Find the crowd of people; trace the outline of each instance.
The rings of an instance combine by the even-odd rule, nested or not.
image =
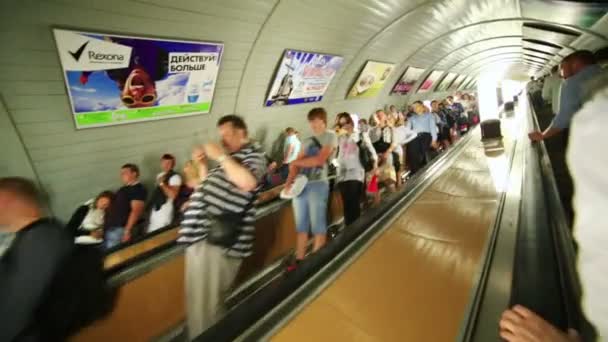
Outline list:
[[[457,94],[442,101],[417,101],[400,111],[395,105],[374,112],[367,120],[348,113],[338,113],[332,126],[328,120],[328,113],[322,108],[312,108],[307,117],[312,136],[303,140],[292,126],[284,131],[280,153],[277,157],[265,152],[249,135],[244,119],[235,115],[223,116],[216,125],[222,142],[204,144],[193,149],[190,160],[186,162],[182,172],[175,171],[177,160],[172,154],[165,154],[160,157],[160,171],[151,192],[140,182],[141,170],[132,162],[121,166],[119,176],[122,186],[114,191],[106,190],[79,206],[66,225],[45,219],[35,184],[25,178],[13,177],[0,179],[0,204],[11,211],[2,210],[0,226],[10,228],[1,250],[2,296],[10,296],[21,287],[30,267],[15,269],[10,265],[25,257],[18,255],[30,246],[41,251],[36,242],[50,233],[56,243],[49,243],[44,250],[58,246],[57,250],[45,252],[51,257],[44,261],[50,272],[40,274],[39,285],[22,293],[32,301],[17,314],[13,314],[12,329],[0,329],[0,339],[9,341],[18,336],[43,334],[43,327],[30,324],[40,319],[36,305],[43,303],[44,289],[71,253],[65,238],[57,230],[62,229],[77,244],[98,244],[105,252],[143,235],[178,224],[179,242],[187,245],[185,256],[188,335],[193,339],[222,316],[224,298],[236,276],[242,261],[253,253],[256,198],[262,191],[282,185],[285,198],[292,198],[297,234],[295,257],[287,271],[294,270],[305,257],[309,235],[313,236],[313,254],[327,243],[327,211],[330,192],[333,187],[341,193],[344,205],[344,219],[346,227],[357,220],[366,204],[377,204],[380,200],[380,188],[392,191],[403,184],[405,174],[416,174],[435,156],[453,143],[479,120],[473,96]],[[6,280],[14,287],[4,287]]]
[[[413,175],[426,165],[437,153],[446,149],[479,120],[473,95],[458,93],[455,101],[452,95],[441,101],[416,101],[402,111],[393,105],[376,111],[367,119],[346,113],[338,113],[332,126],[328,125],[327,113],[320,115],[322,123],[311,125],[311,129],[331,130],[336,139],[326,151],[327,173],[341,192],[345,209],[345,222],[348,226],[360,216],[359,200],[369,196],[376,206],[381,199],[380,190],[384,188],[391,192],[402,185],[407,175]],[[122,186],[114,191],[106,190],[87,200],[75,210],[66,227],[80,243],[102,243],[106,249],[111,249],[123,243],[161,229],[179,224],[190,195],[197,185],[201,170],[200,166],[194,157],[186,162],[181,173],[175,170],[177,163],[176,159],[171,153],[160,156],[160,171],[155,178],[154,188],[149,191],[140,181],[140,168],[131,162],[120,167],[119,173]],[[301,155],[316,154],[313,146],[306,146],[295,127],[287,127],[280,137],[280,151],[278,155],[264,154],[267,167],[263,177],[261,192],[290,182],[290,166],[301,165]],[[313,192],[316,175],[306,174],[311,182],[306,189]],[[361,164],[361,154],[370,154],[366,165]],[[312,145],[323,145],[325,136],[321,135]],[[325,199],[316,203],[327,206]],[[302,207],[297,213],[311,209]],[[298,174],[312,172],[299,170]],[[296,221],[304,218],[297,214]],[[306,194],[297,197],[305,198]]]

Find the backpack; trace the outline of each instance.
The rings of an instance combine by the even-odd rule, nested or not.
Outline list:
[[[53,281],[49,290],[46,294],[45,298],[37,313],[37,323],[46,341],[63,341],[86,326],[107,315],[113,309],[113,294],[106,282],[103,263],[103,252],[98,246],[86,245],[75,245],[71,253],[62,266]]]
[[[363,140],[363,135],[364,134],[360,133],[360,138],[358,143],[357,143],[359,150],[359,157],[361,164],[366,172],[371,172],[374,168],[374,161],[372,152],[364,145]]]
[[[336,167],[331,163],[331,157],[327,159],[326,163],[328,167],[328,176],[336,175],[337,173]],[[320,151],[322,148],[323,147],[319,140],[315,137],[312,137],[312,141],[316,148]]]

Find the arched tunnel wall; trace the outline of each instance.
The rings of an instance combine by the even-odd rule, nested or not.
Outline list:
[[[401,96],[389,95],[390,90],[408,65],[426,69],[425,74],[436,69],[475,76],[481,70],[465,69],[471,64],[458,62],[480,52],[521,43],[523,21],[551,21],[551,18],[523,18],[520,2],[509,0],[374,1],[266,0],[247,1],[229,0],[103,0],[7,0],[0,3],[0,99],[14,125],[13,131],[21,140],[15,140],[15,150],[28,160],[40,183],[50,196],[53,213],[65,219],[76,205],[104,189],[118,187],[118,168],[127,161],[140,164],[144,183],[152,182],[158,170],[158,157],[165,152],[176,154],[180,165],[187,159],[192,144],[216,138],[215,121],[224,114],[235,113],[245,117],[253,136],[268,146],[281,130],[288,126],[298,127],[304,136],[309,134],[304,114],[313,107],[324,106],[332,116],[341,110],[366,116],[387,104],[403,105],[415,99],[443,98],[450,93],[432,93]],[[82,130],[75,129],[51,28],[68,28],[86,31],[189,40],[223,42],[225,46],[211,113],[181,118]],[[321,102],[280,107],[264,107],[264,100],[283,51],[288,48],[341,55],[345,60]],[[396,68],[377,97],[366,99],[346,99],[346,95],[367,60],[395,63]],[[598,49],[603,45],[607,26],[605,17],[591,27],[577,29],[576,23],[564,22],[581,34],[576,40],[562,44],[566,47]],[[507,76],[520,77],[537,72],[516,64]]]

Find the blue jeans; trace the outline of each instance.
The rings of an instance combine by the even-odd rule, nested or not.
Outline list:
[[[105,249],[109,249],[116,246],[122,242],[122,240],[124,233],[124,227],[112,227],[107,229],[104,235],[104,245]]]
[[[314,235],[325,235],[327,231],[327,219],[329,188],[329,183],[326,181],[313,181],[308,183],[300,195],[292,200],[297,232],[302,233],[307,233],[311,230]]]

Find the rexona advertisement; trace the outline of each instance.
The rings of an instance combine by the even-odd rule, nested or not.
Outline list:
[[[397,94],[404,95],[410,93],[413,87],[423,73],[424,69],[413,67],[408,67],[402,76],[392,89],[392,94]]]
[[[418,88],[418,93],[425,93],[430,91],[440,77],[443,75],[444,71],[437,70],[433,70],[422,83],[419,89]]]
[[[286,50],[281,61],[264,106],[269,106],[288,105],[321,101],[331,81],[341,66],[344,58],[338,56],[292,50]]]
[[[224,44],[144,38],[53,29],[72,109],[77,128],[87,128],[170,118],[206,113],[210,111]]]
[[[385,63],[370,61],[368,61],[353,86],[346,98],[368,98],[376,96],[381,89],[383,88],[384,84],[391,74],[394,68],[394,64],[390,63]]]

